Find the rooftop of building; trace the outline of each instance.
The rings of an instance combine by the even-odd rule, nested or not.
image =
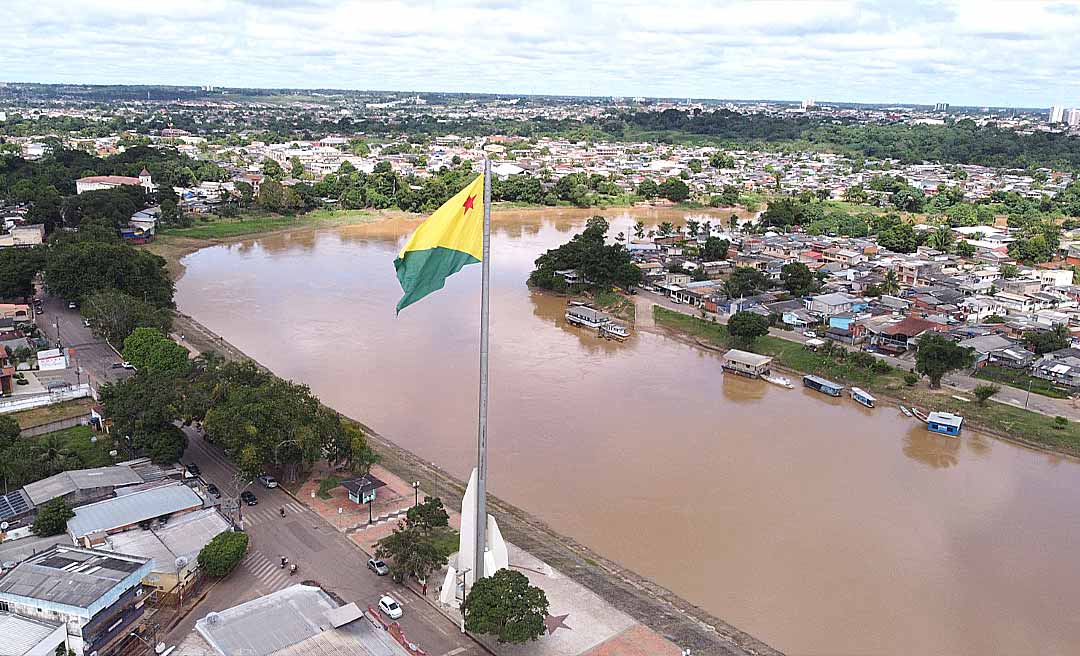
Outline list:
[[[113,589],[130,574],[138,570],[149,562],[149,558],[63,545],[57,545],[24,561],[0,579],[0,599],[11,597],[47,602],[85,609]]]
[[[4,656],[22,656],[29,653],[55,633],[61,627],[61,623],[52,623],[37,619],[28,618],[0,611],[0,653]],[[61,643],[66,636],[66,632],[62,632],[57,638]],[[56,644],[46,646],[50,652],[56,648]]]
[[[112,487],[141,483],[143,480],[131,467],[120,465],[63,472],[24,486],[24,490],[35,505],[40,505],[47,501],[79,490]]]
[[[76,537],[80,537],[103,531],[107,531],[201,506],[203,502],[202,498],[192,489],[180,483],[172,483],[116,497],[79,507],[74,509],[75,516],[68,521],[68,533]]]
[[[177,562],[178,558],[185,558],[189,563],[194,561],[201,549],[217,535],[231,529],[229,522],[214,508],[208,508],[183,515],[163,528],[143,531],[128,531],[109,536],[107,540],[110,549],[118,552],[152,558],[154,562],[153,572],[177,573]]]

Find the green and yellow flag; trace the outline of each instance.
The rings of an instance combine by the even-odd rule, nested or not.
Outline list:
[[[397,312],[444,286],[445,279],[466,265],[480,262],[482,258],[484,177],[482,173],[437,210],[416,229],[394,262],[399,282],[404,293],[397,305]]]

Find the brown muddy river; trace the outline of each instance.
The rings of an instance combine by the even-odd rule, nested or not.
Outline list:
[[[1039,453],[967,431],[960,440],[933,436],[889,406],[867,411],[849,401],[722,375],[718,357],[646,329],[619,345],[564,323],[562,300],[530,293],[524,283],[536,255],[569,239],[590,213],[548,211],[498,216],[493,238],[490,465],[491,491],[791,655],[1080,654],[1080,466],[1074,461]],[[204,249],[186,258],[187,272],[178,284],[178,306],[284,377],[307,383],[325,401],[464,479],[474,459],[480,266],[466,267],[442,290],[394,316],[399,291],[392,262],[410,223],[395,223],[270,237]],[[606,212],[615,232],[629,230],[634,218],[624,211]],[[636,214],[651,224],[682,214]]]

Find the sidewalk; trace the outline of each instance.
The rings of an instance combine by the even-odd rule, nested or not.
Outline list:
[[[508,542],[511,568],[524,573],[532,584],[545,590],[550,604],[546,636],[527,645],[502,645],[485,637],[481,641],[491,652],[505,656],[680,656],[681,649],[551,566]],[[392,533],[414,500],[414,492],[409,483],[376,465],[371,472],[388,485],[378,490],[378,499],[373,505],[372,514],[378,521],[368,526],[367,509],[351,502],[342,487],[333,489],[329,500],[311,494],[318,489],[318,482],[326,473],[316,473],[298,492],[297,497],[342,531],[368,553],[372,553],[378,540]],[[426,594],[413,582],[408,588],[459,625],[460,615],[456,609],[443,606],[438,602],[439,588],[445,574],[445,568],[431,576]],[[451,528],[460,529],[460,514],[448,509]],[[427,494],[421,489],[420,499]]]

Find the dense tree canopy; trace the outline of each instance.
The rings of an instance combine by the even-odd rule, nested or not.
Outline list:
[[[83,316],[89,323],[92,330],[110,343],[119,347],[136,328],[143,327],[153,328],[167,334],[172,322],[171,313],[166,309],[155,306],[131,295],[112,289],[103,289],[84,297],[80,308]]]
[[[101,290],[118,290],[158,307],[172,307],[174,285],[165,267],[167,262],[161,257],[125,244],[73,240],[50,245],[45,261],[45,280],[51,294],[67,299],[79,299]]]
[[[948,372],[970,366],[974,363],[974,349],[962,347],[954,341],[938,333],[934,332],[925,335],[919,340],[916,361],[915,372],[928,376],[931,388],[939,388],[941,379]]]
[[[530,284],[546,289],[560,290],[564,287],[562,279],[554,274],[557,270],[575,269],[597,288],[609,288],[613,286],[628,288],[641,283],[642,277],[641,270],[631,262],[631,258],[622,244],[606,244],[605,238],[609,225],[603,217],[596,216],[589,219],[583,232],[577,234],[567,243],[540,256],[535,262],[536,267],[529,278]]]
[[[768,334],[769,320],[765,317],[757,313],[745,311],[738,311],[728,320],[728,330],[731,336],[735,338],[742,347],[747,348],[752,347],[754,342],[757,338]]]
[[[198,553],[197,560],[200,569],[210,576],[219,577],[227,575],[243,558],[246,554],[249,542],[249,537],[246,533],[238,531],[226,531],[212,538]]]
[[[501,643],[522,644],[539,638],[544,635],[546,628],[544,621],[550,606],[543,589],[531,585],[527,577],[520,572],[508,569],[500,569],[494,575],[476,580],[464,603],[465,624],[469,631],[493,636]]]
[[[148,327],[139,327],[123,340],[123,357],[138,369],[147,371],[153,374],[172,376],[181,376],[187,373],[191,366],[187,349],[169,338],[156,328]]]

